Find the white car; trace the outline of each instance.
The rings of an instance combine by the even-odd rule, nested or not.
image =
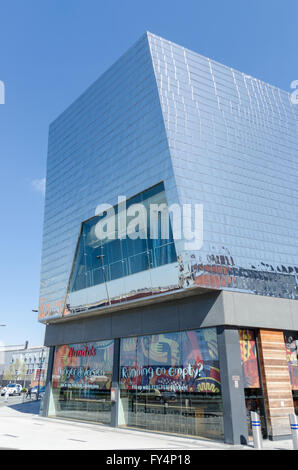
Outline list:
[[[3,388],[2,388],[1,392],[1,396],[5,395],[7,389],[10,397],[10,395],[21,395],[22,386],[19,384],[8,384],[8,385]]]

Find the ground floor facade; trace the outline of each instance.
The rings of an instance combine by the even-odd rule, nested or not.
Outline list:
[[[53,323],[47,326],[45,343],[50,349],[47,383],[43,407],[44,415],[173,434],[220,440],[232,444],[247,443],[251,434],[250,411],[257,411],[261,418],[263,437],[273,439],[285,439],[290,435],[289,414],[298,410],[298,307],[295,301],[231,292],[201,292],[189,291],[189,296],[174,297],[164,296],[152,303],[119,308],[114,307],[96,314]]]

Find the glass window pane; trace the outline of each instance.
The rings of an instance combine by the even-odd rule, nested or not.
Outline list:
[[[157,211],[156,218],[150,216],[150,211],[153,204],[161,208],[166,207],[166,197],[163,184],[161,183],[154,187],[139,194],[126,201],[127,208],[135,204],[142,204],[146,210],[147,232],[143,238],[139,237],[133,239],[129,232],[124,239],[118,230],[118,206],[115,206],[114,211],[116,215],[115,222],[111,227],[113,239],[100,240],[97,235],[96,225],[107,215],[94,217],[83,224],[71,277],[70,292],[73,292],[126,276],[138,273],[146,270],[175,262],[177,258],[170,222],[167,213]],[[133,220],[136,216],[126,217],[126,227]],[[136,231],[140,229],[136,223]],[[150,221],[155,227],[150,227]],[[153,233],[156,238],[151,238]],[[107,231],[109,225],[107,222]]]
[[[160,334],[136,338],[125,338],[121,340],[120,369],[120,387],[121,391],[119,425],[134,426],[151,430],[217,438],[223,438],[223,423],[220,379],[216,329],[202,329],[200,330]]]
[[[106,341],[58,346],[55,351],[54,365],[52,379],[52,391],[53,403],[49,415],[74,419],[96,421],[110,424],[111,414],[111,409],[110,392],[112,375],[113,359],[113,352],[114,344],[113,340]]]

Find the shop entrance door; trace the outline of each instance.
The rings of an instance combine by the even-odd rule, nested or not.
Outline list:
[[[249,439],[253,437],[252,431],[250,411],[257,412],[260,417],[261,425],[261,429],[263,438],[267,438],[268,435],[267,430],[267,426],[265,412],[264,400],[261,389],[245,389],[245,401],[247,414],[248,430]]]

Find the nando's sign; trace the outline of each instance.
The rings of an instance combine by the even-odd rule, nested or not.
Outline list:
[[[76,350],[73,348],[69,347],[68,357],[91,357],[96,355],[96,351],[94,347],[92,345],[91,348],[85,347],[84,349],[80,349]]]

